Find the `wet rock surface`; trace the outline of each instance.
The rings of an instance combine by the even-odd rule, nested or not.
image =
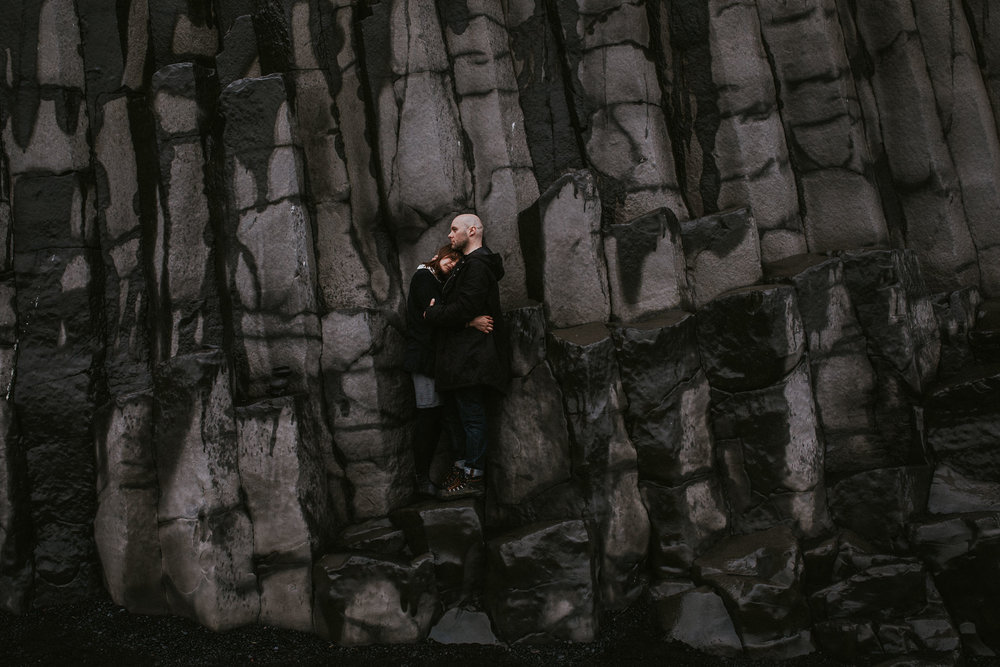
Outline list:
[[[1000,407],[1000,267],[997,13],[981,0],[668,0],[270,1],[19,0],[0,3],[0,333],[0,606],[31,647],[49,620],[89,647],[117,634],[71,604],[90,601],[120,628],[147,626],[150,642],[129,634],[118,657],[141,645],[155,661],[256,661],[275,646],[329,655],[330,645],[374,645],[349,659],[476,660],[456,643],[486,641],[485,656],[532,662],[704,659],[957,661],[996,655]],[[409,277],[442,244],[457,212],[475,212],[506,271],[499,288],[512,379],[507,394],[492,396],[484,495],[445,502],[422,494],[414,474],[415,393],[403,362]],[[432,470],[442,480],[453,458],[443,437]],[[187,647],[159,630],[221,640]],[[106,595],[136,617],[102,605]]]

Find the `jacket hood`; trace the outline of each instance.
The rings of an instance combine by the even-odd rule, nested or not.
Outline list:
[[[483,262],[491,272],[498,282],[505,274],[502,259],[500,255],[491,251],[488,247],[482,246],[465,257],[465,261],[469,262],[474,261]]]

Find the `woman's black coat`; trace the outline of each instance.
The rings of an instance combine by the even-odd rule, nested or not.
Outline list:
[[[406,345],[404,355],[404,370],[432,377],[435,371],[435,328],[422,316],[432,299],[439,302],[442,298],[442,285],[433,271],[428,267],[421,265],[411,278],[406,309]]]

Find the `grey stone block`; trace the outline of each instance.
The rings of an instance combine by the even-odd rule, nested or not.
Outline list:
[[[500,644],[493,632],[489,616],[484,612],[465,610],[458,608],[453,608],[445,612],[430,631],[428,639],[441,644],[464,644],[487,645]]]
[[[253,560],[253,527],[245,512],[233,505],[221,507],[215,506],[199,514],[162,519],[158,525],[160,547],[163,555],[164,585],[169,605],[174,613],[186,616],[217,632],[258,622],[261,601]]]
[[[542,244],[544,251],[544,303],[549,323],[556,328],[572,327],[591,322],[606,322],[611,314],[607,274],[600,232],[601,222],[601,205],[591,171],[582,170],[563,175],[540,198]]]
[[[383,516],[406,500],[412,491],[412,460],[409,437],[403,425],[412,412],[412,384],[399,364],[402,354],[402,337],[382,312],[346,310],[329,313],[323,320],[323,338],[322,372],[327,413],[330,421],[334,446],[345,464],[345,473],[354,491],[351,504],[356,517],[362,519]]]
[[[1000,207],[1000,141],[997,136],[996,121],[980,68],[980,48],[974,42],[962,3],[950,0],[913,11],[942,125],[961,191],[965,216],[978,258],[982,289],[990,295],[996,294],[1000,286],[1000,270],[996,262],[1000,247],[1000,230],[995,223]]]
[[[629,322],[677,308],[689,307],[691,301],[687,280],[685,259],[681,244],[681,229],[674,214],[667,209],[662,208],[623,224],[610,226],[604,236],[604,249],[607,262],[611,296],[611,316],[618,320]]]
[[[995,448],[1000,435],[1000,366],[989,365],[978,368],[974,367],[930,391],[925,400],[925,421],[927,432],[927,443],[938,463],[946,463],[961,475],[977,481],[1000,483],[1000,466],[995,459]]]
[[[824,450],[817,429],[808,365],[802,364],[781,382],[763,389],[732,394],[717,392],[713,395],[712,422],[718,454],[726,475],[727,494],[732,508],[734,527],[740,532],[748,532],[787,522],[802,534],[814,536],[828,528],[823,490]]]
[[[433,555],[434,573],[438,597],[446,609],[466,603],[479,596],[482,589],[485,570],[484,527],[480,504],[473,498],[444,503],[430,502],[412,505],[393,513],[393,521],[404,530],[412,553],[429,553]]]
[[[727,539],[696,560],[694,566],[697,578],[709,584],[723,599],[746,649],[757,657],[787,658],[813,652],[809,628],[809,611],[801,588],[802,556],[797,540],[789,527],[776,527],[766,531]],[[757,558],[747,559],[746,553],[757,553]]]
[[[236,436],[240,484],[247,512],[254,526],[254,550],[258,557],[280,564],[310,564],[312,554],[322,546],[329,543],[341,520],[332,501],[325,461],[330,438],[325,426],[306,397],[299,396],[271,399],[236,408]]]
[[[627,413],[629,420],[639,420],[658,405],[682,383],[691,379],[701,371],[696,334],[696,320],[692,313],[676,310],[641,322],[613,325],[610,330],[615,345],[622,383],[628,397]]]
[[[171,63],[194,60],[198,57],[212,57],[218,50],[218,33],[209,22],[208,15],[178,0],[165,0],[149,7],[149,37],[151,52],[156,69]]]
[[[799,365],[805,352],[805,335],[794,288],[781,285],[762,285],[725,292],[703,307],[697,314],[698,340],[702,363],[712,387],[725,391],[744,391],[766,387],[778,382]]]
[[[531,525],[519,531],[498,537],[487,544],[488,570],[486,593],[486,605],[501,639],[508,641],[550,641],[555,640],[592,641],[596,633],[597,623],[589,538],[583,522],[576,520]]]
[[[160,365],[155,376],[156,417],[153,429],[157,478],[160,492],[157,512],[159,521],[194,520],[198,517],[226,511],[240,504],[237,439],[229,367],[220,351],[211,351],[175,358]]]
[[[599,600],[611,608],[626,606],[641,593],[639,570],[648,549],[649,526],[639,494],[636,451],[626,432],[623,415],[625,401],[611,339],[606,326],[593,324],[553,332],[549,334],[548,360],[561,387],[570,437],[573,475],[585,480],[585,495],[592,508],[588,518],[588,526],[595,539],[595,553],[600,565],[598,584]]]
[[[362,20],[363,47],[367,52],[378,55],[367,62],[367,71],[375,107],[377,146],[390,222],[403,245],[412,245],[429,226],[428,221],[437,221],[451,213],[468,208],[473,201],[472,178],[465,160],[465,145],[453,83],[442,38],[442,31],[433,3],[404,1],[374,7],[371,15]],[[429,180],[426,174],[436,174]]]
[[[754,216],[748,209],[741,209],[681,222],[681,244],[684,249],[688,283],[695,308],[700,308],[723,292],[757,283],[763,275],[761,250]]]
[[[901,376],[913,391],[919,392],[925,389],[936,374],[940,353],[940,334],[921,271],[923,264],[912,251],[885,250],[873,250],[842,253],[845,283],[863,331],[869,342],[870,355],[874,360],[881,359]]]
[[[670,640],[683,643],[697,650],[719,658],[734,658],[742,654],[742,644],[721,597],[708,586],[695,586],[691,582],[684,591],[669,590],[662,586],[651,589],[651,594],[657,613],[659,625]]]
[[[206,70],[187,64],[177,64],[161,69],[153,78],[153,114],[156,122],[160,172],[164,181],[157,219],[156,241],[153,252],[154,301],[153,307],[156,317],[152,333],[155,359],[159,362],[175,356],[197,352],[205,345],[222,345],[222,324],[215,273],[216,243],[209,201],[204,182],[207,159],[202,142],[207,133],[202,120],[207,102],[197,91],[208,86]]]
[[[844,659],[856,659],[865,654],[886,655],[908,654],[916,650],[925,650],[946,657],[960,648],[960,640],[930,576],[918,562],[900,559],[896,562],[875,566],[811,595],[810,606],[816,618],[816,640],[821,647]]]
[[[699,372],[689,381],[682,382],[658,405],[640,416],[628,419],[630,436],[636,448],[639,479],[674,485],[712,471],[715,450],[710,421],[710,389],[703,373]]]
[[[963,285],[978,284],[979,278],[975,269],[975,251],[963,210],[960,186],[937,112],[927,62],[918,40],[893,41],[892,35],[915,32],[917,28],[911,3],[898,0],[882,3],[864,3],[858,6],[855,16],[858,28],[873,64],[872,87],[880,106],[891,104],[892,112],[879,114],[885,152],[906,221],[906,244],[920,256],[928,283],[933,290],[956,289]]]
[[[504,314],[505,323],[509,338],[509,348],[511,353],[510,372],[515,378],[528,376],[545,358],[545,347],[546,325],[543,304],[535,302],[530,302],[525,305],[507,310]]]
[[[547,364],[542,363],[523,379],[514,379],[502,404],[496,441],[489,454],[490,484],[499,503],[507,505],[518,504],[542,491],[569,480],[571,472],[570,442],[563,410],[561,390]]]
[[[401,555],[407,548],[406,537],[403,531],[395,526],[389,518],[382,517],[349,526],[342,531],[338,537],[337,544],[351,551],[369,552],[387,555]]]
[[[314,628],[318,635],[340,644],[348,646],[381,643],[413,643],[424,639],[430,630],[438,601],[435,586],[433,557],[428,553],[412,559],[356,554],[328,554],[315,564],[313,571],[315,594]]]
[[[503,26],[503,10],[500,0],[486,0],[472,5],[464,17],[446,15],[444,36],[447,49],[451,57],[462,127],[471,144],[476,210],[485,223],[490,248],[501,255],[507,275],[500,285],[502,303],[509,305],[523,302],[527,295],[524,279],[524,265],[519,236],[518,215],[538,199],[538,187],[531,166],[524,126],[524,119],[517,97],[517,85],[511,58],[508,36]]]
[[[730,524],[722,487],[717,478],[713,475],[690,480],[674,487],[669,487],[649,482],[640,482],[641,495],[649,517],[651,538],[650,557],[650,569],[659,576],[683,576],[687,574],[695,558],[703,553],[715,543],[729,534]]]
[[[763,43],[757,7],[750,3],[713,0],[708,5],[709,18],[707,35],[711,82],[718,95],[718,122],[713,148],[720,183],[716,205],[721,210],[748,205],[757,219],[761,240],[761,255],[767,261],[806,251],[792,167],[778,109],[772,72]]]
[[[680,193],[656,72],[644,48],[649,32],[648,20],[639,7],[627,2],[604,3],[598,11],[586,2],[572,0],[555,5],[560,20],[576,116],[583,129],[586,154],[601,182],[604,219],[610,223],[622,223],[661,207],[667,207],[680,218],[687,218],[687,207]],[[628,70],[634,76],[620,77],[615,74]],[[627,23],[632,27],[628,32],[622,29]]]
[[[883,468],[855,473],[827,486],[830,514],[838,526],[849,528],[880,548],[901,550],[906,548],[906,525],[924,513],[926,509],[932,470],[925,466]]]
[[[877,187],[869,179],[872,160],[868,149],[848,58],[842,44],[842,31],[833,0],[805,0],[791,5],[771,0],[764,0],[758,5],[762,30],[774,68],[782,102],[781,118],[789,134],[789,148],[801,173],[799,181],[803,204],[803,223],[810,250],[816,252],[887,244],[888,234]]]
[[[161,614],[167,611],[162,585],[163,567],[157,527],[158,485],[153,446],[153,398],[150,392],[119,398],[104,408],[97,427],[98,490],[98,505],[94,520],[94,539],[101,561],[106,585],[113,601],[134,613]]]

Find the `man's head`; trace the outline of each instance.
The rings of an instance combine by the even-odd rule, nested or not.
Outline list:
[[[473,214],[460,214],[453,219],[448,236],[452,248],[466,255],[483,246],[483,223],[479,217]]]

